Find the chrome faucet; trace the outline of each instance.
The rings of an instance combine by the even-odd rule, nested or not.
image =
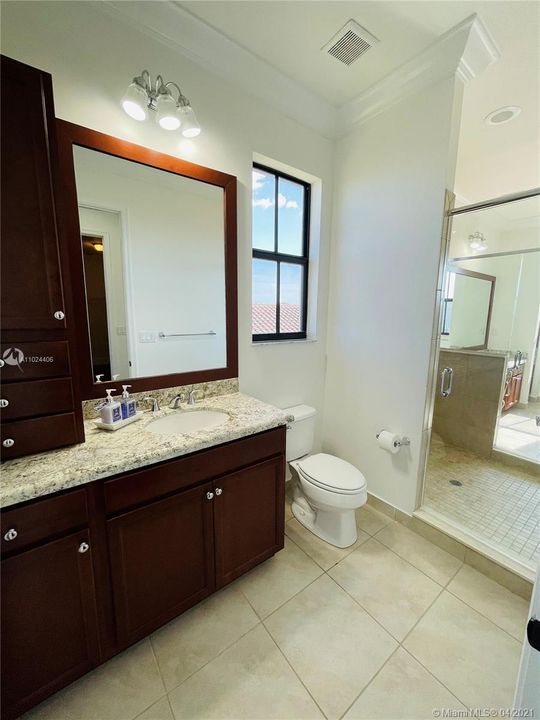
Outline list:
[[[143,400],[150,403],[151,407],[150,408],[153,413],[160,411],[160,408],[158,400],[154,398],[150,397],[145,397]]]
[[[169,405],[170,408],[174,409],[178,409],[180,403],[185,401],[185,395],[186,394],[183,393],[176,395],[171,401]]]
[[[175,396],[170,403],[170,408],[174,409],[178,409],[180,403],[185,402],[190,406],[196,405],[195,395],[195,391],[192,390],[187,393],[181,393]]]

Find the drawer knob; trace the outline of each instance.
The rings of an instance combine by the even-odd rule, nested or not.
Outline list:
[[[7,438],[3,441],[2,445],[6,448],[11,448],[15,443],[15,441],[11,438]]]
[[[220,496],[221,495],[223,491],[222,489],[218,487],[218,488],[215,489],[215,492],[216,496]]]
[[[64,312],[60,310],[59,310],[55,312],[54,313],[54,318],[58,320],[63,320],[65,316]]]
[[[4,539],[9,542],[10,541],[12,541],[17,538],[18,534],[16,530],[14,528],[10,528],[4,535]]]
[[[4,408],[8,407],[9,403],[10,402],[6,399],[0,399],[0,408]]]
[[[214,493],[210,491],[209,490],[206,494],[206,496],[208,500],[212,500],[214,496]]]
[[[89,549],[89,545],[87,542],[83,542],[79,545],[78,552],[82,554],[86,553]]]

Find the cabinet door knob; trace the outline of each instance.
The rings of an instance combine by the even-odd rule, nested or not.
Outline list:
[[[58,320],[63,320],[65,316],[64,312],[60,310],[59,310],[55,312],[54,313],[54,318]]]
[[[5,363],[6,362],[2,359],[0,359],[0,368],[4,367]]]
[[[215,489],[215,492],[216,496],[220,496],[221,495],[223,491],[221,487],[220,489],[219,487]]]
[[[6,438],[2,443],[2,444],[5,448],[9,448],[13,446],[15,443],[15,441],[11,438]]]
[[[85,542],[83,542],[79,545],[78,552],[82,554],[86,553],[89,549],[89,544]]]
[[[210,491],[209,490],[206,494],[206,496],[208,500],[212,500],[214,496],[214,493]]]
[[[17,531],[13,528],[10,528],[4,535],[4,540],[9,541],[13,541],[18,535]]]
[[[6,399],[0,399],[0,408],[4,408],[8,407],[9,403],[10,402]]]

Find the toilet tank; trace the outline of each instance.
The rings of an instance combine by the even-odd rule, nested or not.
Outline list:
[[[305,405],[298,405],[283,409],[287,414],[294,417],[294,421],[290,423],[287,430],[286,443],[286,458],[287,462],[297,459],[311,452],[313,448],[316,410],[312,407]]]

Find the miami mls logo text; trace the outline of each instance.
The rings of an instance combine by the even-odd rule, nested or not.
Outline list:
[[[17,366],[20,372],[23,373],[24,371],[21,366],[21,363],[24,362],[24,353],[18,348],[8,348],[2,353],[2,358],[7,365],[13,366]]]

